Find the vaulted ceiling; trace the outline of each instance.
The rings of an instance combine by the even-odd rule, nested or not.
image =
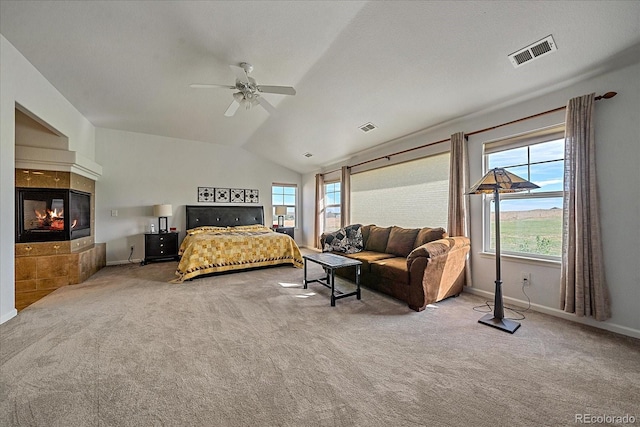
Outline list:
[[[297,1],[228,1],[1,1],[0,6],[0,31],[94,126],[242,147],[299,172],[309,172],[385,142],[493,106],[531,98],[588,75],[637,61],[640,57],[640,2],[636,1]],[[251,62],[257,84],[295,86],[296,96],[262,95],[279,110],[272,116],[258,106],[227,118],[223,115],[233,98],[230,89],[192,89],[190,83],[234,84],[235,76],[228,65]],[[514,69],[508,55],[551,34],[559,50]],[[370,121],[379,128],[364,134],[358,127]]]

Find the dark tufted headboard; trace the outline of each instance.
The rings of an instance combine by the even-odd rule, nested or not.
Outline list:
[[[186,205],[186,228],[187,230],[201,226],[219,226],[223,227],[230,226],[247,225],[260,224],[264,225],[264,210],[262,206],[192,206]]]

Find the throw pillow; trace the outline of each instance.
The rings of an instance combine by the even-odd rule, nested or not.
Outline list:
[[[213,231],[218,231],[227,229],[225,228],[227,227],[209,226],[200,226],[202,227],[198,227],[191,229],[187,230],[187,234],[189,235],[193,235],[197,234],[206,233]]]
[[[395,226],[391,230],[385,252],[402,257],[407,257],[410,252],[414,249],[414,246],[419,229],[407,229]]]
[[[429,242],[441,239],[447,237],[447,234],[444,228],[438,227],[440,228],[430,228],[427,227],[420,229],[416,238],[415,245],[416,248],[425,244]]]
[[[354,253],[362,251],[363,247],[362,239],[361,226],[360,224],[354,224],[338,230],[338,231],[326,235],[324,242],[323,252],[331,252]]]
[[[369,236],[366,243],[365,250],[383,253],[385,252],[389,236],[391,229],[390,227],[384,228],[375,226],[371,226],[369,232]]]

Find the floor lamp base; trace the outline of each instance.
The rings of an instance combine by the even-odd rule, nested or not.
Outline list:
[[[501,319],[495,318],[493,314],[490,313],[482,317],[478,322],[513,334],[521,325],[517,322],[507,319]]]

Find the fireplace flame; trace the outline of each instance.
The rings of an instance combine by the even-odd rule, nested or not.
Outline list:
[[[47,227],[53,230],[64,230],[64,219],[63,208],[59,212],[57,208],[53,210],[47,209],[45,213],[35,210],[34,211],[38,220],[40,227]]]
[[[63,210],[61,209],[58,213],[58,209],[57,208],[53,210],[54,211],[47,209],[45,214],[40,212],[41,211],[35,210],[35,213],[38,219],[41,220],[52,219],[50,220],[59,219],[63,219],[64,217]]]

